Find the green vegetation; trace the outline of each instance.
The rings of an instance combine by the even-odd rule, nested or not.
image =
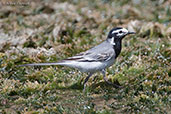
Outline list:
[[[70,114],[81,113],[89,114],[132,113],[171,113],[171,31],[170,2],[166,0],[154,0],[150,1],[146,0],[93,0],[83,1],[79,0],[69,1],[65,0],[51,1],[42,0],[41,2],[32,2],[28,5],[24,6],[17,5],[9,6],[2,6],[0,9],[0,92],[0,113],[5,114],[14,113],[31,113],[35,114],[42,113],[57,113],[61,114],[66,113]],[[117,26],[127,27],[131,31],[136,31],[136,35],[126,37],[123,41],[123,49],[115,64],[107,70],[107,75],[110,80],[115,83],[119,82],[123,87],[122,89],[116,89],[104,82],[102,74],[98,73],[88,81],[88,86],[85,93],[82,92],[83,87],[82,83],[87,75],[71,68],[58,66],[34,67],[16,67],[19,65],[27,63],[54,62],[76,54],[86,50],[96,45],[105,40],[110,29]]]

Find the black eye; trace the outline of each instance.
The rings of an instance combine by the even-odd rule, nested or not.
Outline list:
[[[122,33],[122,31],[119,31],[119,33]]]

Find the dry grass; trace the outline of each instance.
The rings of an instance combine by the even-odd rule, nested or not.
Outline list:
[[[25,6],[17,5],[5,5],[0,8],[0,95],[0,113],[107,113],[165,113],[170,113],[171,107],[171,50],[171,37],[170,8],[170,2],[166,0],[158,1],[123,0],[119,1],[104,0],[84,1],[79,0],[71,1],[60,0],[57,2],[52,0],[47,2],[46,1],[32,2]],[[86,95],[82,93],[82,82],[86,75],[75,70],[65,67],[24,67],[15,67],[20,64],[38,62],[52,62],[60,60],[84,51],[96,45],[105,40],[107,34],[110,29],[117,26],[127,27],[131,31],[136,31],[136,35],[128,37],[124,39],[122,52],[113,66],[109,68],[107,74],[111,81],[118,81],[125,87],[122,89],[116,89],[104,83],[101,73],[96,73],[97,77],[89,81],[89,86],[86,91]]]

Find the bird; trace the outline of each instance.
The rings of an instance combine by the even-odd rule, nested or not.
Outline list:
[[[120,27],[116,27],[112,29],[111,29],[108,34],[106,40],[103,41],[103,42],[96,46],[91,48],[88,50],[84,52],[82,52],[74,56],[61,60],[57,62],[47,63],[35,63],[19,65],[19,67],[30,66],[40,66],[57,65],[71,67],[79,70],[79,71],[88,73],[88,75],[85,79],[83,83],[84,89],[83,87],[83,91],[85,91],[86,85],[89,79],[93,74],[97,72],[101,72],[103,74],[103,78],[106,83],[111,84],[116,88],[118,88],[121,86],[113,83],[109,81],[108,80],[106,76],[106,68],[107,68],[113,65],[116,59],[119,55],[122,49],[122,41],[124,37],[130,34],[135,34],[135,32],[131,32],[126,29],[127,28]]]

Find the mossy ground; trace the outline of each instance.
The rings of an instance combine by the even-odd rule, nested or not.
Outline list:
[[[123,0],[119,1],[105,0],[90,0],[86,1],[76,0],[72,1],[60,0],[57,2],[52,0],[48,2],[44,0],[43,1],[31,2],[27,6],[15,5],[8,5],[0,7],[0,95],[0,113],[69,113],[96,113],[100,114],[117,113],[171,113],[171,43],[170,2],[166,0],[155,0],[151,1],[143,0]],[[85,93],[82,92],[83,87],[82,83],[87,75],[71,68],[58,66],[34,67],[18,67],[16,66],[27,63],[54,62],[66,58],[86,50],[104,41],[109,30],[117,26],[127,27],[129,30],[136,31],[136,35],[127,36],[123,41],[123,48],[121,53],[114,65],[107,70],[107,75],[111,82],[118,82],[124,87],[120,89],[116,89],[104,82],[102,74],[96,73],[89,81]]]

